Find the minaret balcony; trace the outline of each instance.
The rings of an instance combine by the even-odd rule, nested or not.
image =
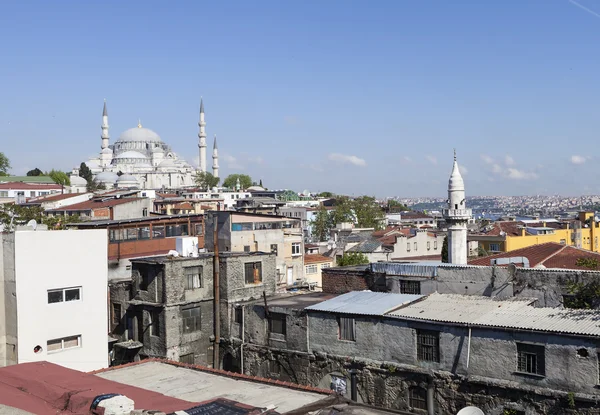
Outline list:
[[[472,216],[472,209],[443,209],[442,213],[445,218],[456,219],[470,219]]]

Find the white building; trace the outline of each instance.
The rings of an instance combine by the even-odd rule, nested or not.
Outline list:
[[[201,171],[206,171],[206,139],[203,102],[201,103],[199,127],[200,168],[197,169],[177,155],[161,138],[156,132],[143,127],[139,121],[137,127],[131,128],[122,133],[114,144],[108,144],[110,140],[107,109],[105,101],[102,119],[101,150],[98,157],[92,158],[85,162],[90,169],[96,181],[104,185],[109,189],[116,188],[128,188],[157,189],[166,188],[173,189],[194,186],[196,174]],[[215,137],[213,153],[213,173],[218,177],[218,154]],[[73,169],[71,183],[80,183],[79,166]]]
[[[238,200],[243,199],[249,198],[253,195],[251,193],[243,191],[223,191],[218,188],[213,191],[206,192],[200,191],[196,191],[184,192],[183,195],[186,199],[215,200],[223,200],[224,210],[234,210]]]
[[[448,262],[452,264],[467,264],[467,255],[468,251],[467,242],[467,225],[472,216],[471,209],[466,208],[465,199],[465,188],[463,179],[461,175],[457,161],[455,151],[454,156],[454,162],[448,186],[448,208],[443,210],[443,214],[447,225],[448,235]]]
[[[47,361],[81,371],[89,371],[108,367],[107,324],[107,230],[82,230],[52,231],[37,229],[3,233],[0,250],[0,366],[36,361]]]

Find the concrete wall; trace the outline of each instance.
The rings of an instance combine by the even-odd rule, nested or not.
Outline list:
[[[261,254],[251,255],[232,255],[220,257],[220,276],[221,298],[229,303],[254,299],[261,298],[264,290],[267,296],[275,294],[276,288],[276,258],[274,254]],[[251,262],[262,262],[262,282],[258,284],[246,284],[245,279],[245,264]]]
[[[20,231],[15,233],[15,257],[18,339],[18,363],[44,360],[78,370],[87,371],[108,367],[107,340],[107,247],[105,230],[68,230],[66,231]],[[81,287],[81,300],[48,304],[48,291],[60,288]],[[47,341],[77,335],[81,337],[81,346],[52,352],[47,352]],[[34,354],[34,348],[39,345],[43,351]]]
[[[119,219],[126,219],[139,218],[143,217],[143,210],[146,209],[148,215],[153,211],[154,206],[153,199],[147,198],[141,198],[143,199],[133,200],[131,202],[118,205],[114,206],[112,214],[114,216],[110,219],[118,220]]]
[[[18,363],[17,356],[17,309],[15,271],[15,266],[14,233],[1,233],[0,248],[0,366],[5,366]]]

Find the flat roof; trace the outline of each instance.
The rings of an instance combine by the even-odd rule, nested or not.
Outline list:
[[[269,307],[277,307],[301,310],[305,308],[322,302],[337,297],[337,294],[332,294],[320,292],[312,293],[289,294],[271,298],[267,297],[267,303]],[[260,300],[261,304],[264,304],[263,300]]]
[[[131,262],[139,262],[161,264],[170,261],[177,260],[175,261],[186,260],[195,260],[205,258],[212,258],[214,254],[213,252],[200,252],[197,257],[172,256],[166,255],[149,256],[145,257],[139,257],[130,259]],[[225,252],[220,252],[219,257],[227,258],[238,257],[246,257],[263,256],[274,255],[273,253],[263,252],[260,251],[256,252],[231,252],[227,251]]]
[[[67,226],[72,227],[83,227],[87,228],[102,227],[113,225],[135,223],[156,221],[178,219],[188,218],[203,217],[203,214],[198,214],[195,213],[191,214],[167,215],[156,215],[138,218],[125,219],[111,220],[96,220],[88,222],[68,224]]]
[[[284,413],[321,400],[330,395],[323,390],[283,382],[280,387],[273,381],[207,368],[201,369],[197,367],[174,363],[170,364],[157,361],[143,361],[139,363],[115,368],[95,373],[98,377],[160,393],[164,395],[192,402],[201,402],[209,399],[222,398],[233,400],[244,404],[262,408],[271,407],[277,412]]]
[[[319,303],[310,306],[305,309],[309,310],[349,314],[382,316],[402,306],[416,301],[422,298],[422,295],[401,294],[365,291],[353,291]]]

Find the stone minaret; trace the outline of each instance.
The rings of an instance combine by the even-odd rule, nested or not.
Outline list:
[[[207,167],[206,158],[206,136],[205,127],[206,125],[204,117],[204,111],[203,100],[201,99],[200,113],[200,117],[198,125],[199,125],[199,135],[198,133],[199,141],[198,145],[199,149],[199,168],[201,172],[206,172]]]
[[[101,136],[102,142],[101,149],[105,149],[109,147],[109,130],[107,108],[106,104],[106,100],[105,99],[104,104],[102,120],[102,124],[101,126],[102,132]]]
[[[213,171],[213,176],[215,177],[219,177],[218,153],[217,140],[216,134],[214,137],[213,152],[212,156],[213,160],[213,167],[212,165]]]
[[[472,215],[471,209],[467,209],[465,203],[465,190],[463,178],[462,178],[456,158],[456,150],[454,153],[454,163],[448,186],[448,208],[443,210],[444,217],[446,221],[448,230],[448,262],[452,264],[467,264],[467,224]]]

